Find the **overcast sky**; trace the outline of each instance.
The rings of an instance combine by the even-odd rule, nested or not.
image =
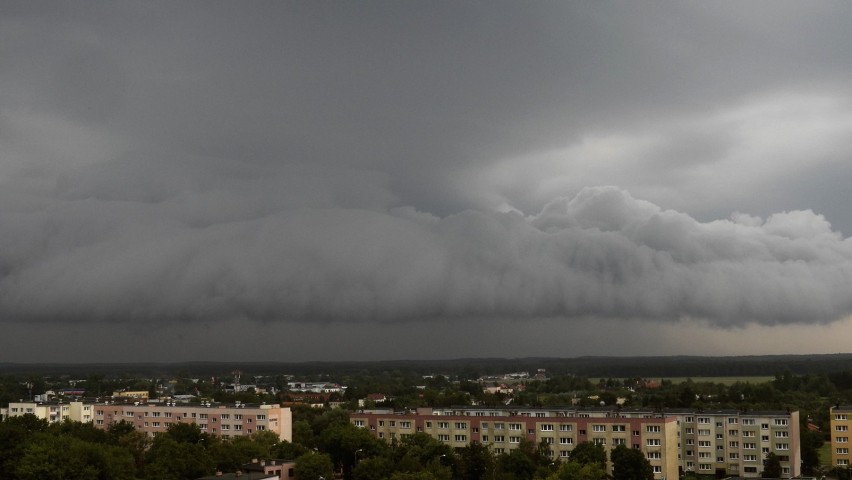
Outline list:
[[[852,6],[844,2],[589,2],[447,1],[0,2],[0,361],[360,360],[426,358],[615,355],[825,353],[848,351],[852,320]]]

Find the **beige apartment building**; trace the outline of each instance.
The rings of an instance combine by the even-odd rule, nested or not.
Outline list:
[[[852,427],[852,406],[845,406],[837,405],[830,408],[831,453],[831,464],[834,466],[849,468],[850,464],[850,456],[849,447],[850,427]]]
[[[93,424],[99,428],[106,429],[110,424],[124,421],[133,424],[135,428],[151,436],[159,432],[163,432],[171,425],[177,423],[188,423],[197,424],[203,432],[227,438],[251,434],[260,431],[270,431],[276,434],[280,440],[292,441],[292,415],[289,407],[282,407],[278,404],[260,405],[235,404],[231,405],[209,403],[191,404],[144,402],[124,403],[108,402],[91,404],[82,402],[58,403],[14,402],[9,404],[8,408],[0,409],[0,414],[3,418],[32,414],[51,423],[57,423],[67,420]]]
[[[763,470],[763,460],[769,453],[773,453],[780,459],[783,479],[801,476],[800,432],[799,411],[783,411],[691,410],[672,410],[665,413],[678,419],[681,467],[682,471],[728,477],[758,478]]]
[[[0,417],[4,418],[22,416],[28,414],[34,414],[37,418],[46,420],[50,423],[59,423],[66,420],[82,422],[93,422],[93,408],[91,404],[85,404],[82,402],[70,402],[66,403],[54,402],[45,403],[35,402],[10,402],[7,408],[0,409]]]
[[[685,472],[728,477],[759,478],[763,468],[763,459],[770,451],[780,458],[784,479],[800,476],[799,412],[777,411],[740,412],[735,410],[706,411],[687,409],[658,412],[650,409],[605,407],[578,409],[569,407],[545,409],[419,409],[414,413],[399,413],[377,410],[354,413],[349,416],[354,425],[368,429],[380,439],[400,439],[417,432],[423,432],[453,447],[461,447],[473,442],[489,445],[495,455],[516,448],[521,439],[550,443],[554,458],[566,458],[577,443],[587,441],[600,444],[609,449],[621,444],[642,450],[652,465],[656,479],[675,478]]]
[[[204,403],[200,404],[154,403],[134,402],[136,403],[99,403],[94,405],[94,422],[97,427],[106,429],[112,423],[127,421],[150,436],[163,432],[171,425],[177,423],[190,423],[198,425],[203,432],[226,438],[247,435],[261,431],[270,431],[276,434],[280,440],[292,441],[292,415],[289,407],[282,407],[278,404],[262,405]]]
[[[656,479],[678,478],[678,426],[676,418],[659,415],[639,416],[631,418],[612,412],[589,412],[572,409],[527,409],[511,410],[489,409],[428,409],[418,409],[416,413],[398,413],[386,411],[366,411],[350,414],[350,420],[354,425],[367,429],[377,437],[388,440],[401,439],[418,432],[423,432],[453,447],[462,447],[472,443],[481,443],[489,446],[496,455],[516,448],[522,439],[538,443],[543,441],[549,444],[553,458],[566,458],[576,444],[587,441],[602,445],[608,450],[620,445],[642,450],[652,467]],[[611,474],[612,465],[607,467]]]

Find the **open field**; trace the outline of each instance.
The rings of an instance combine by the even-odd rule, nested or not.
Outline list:
[[[690,379],[695,383],[704,382],[717,383],[727,385],[731,385],[738,382],[755,384],[768,382],[774,380],[775,376],[724,376],[702,377],[695,376],[691,377],[662,377],[664,378],[653,377],[648,379],[660,381],[665,380],[670,381],[674,384],[683,383]],[[591,383],[598,383],[602,378],[590,378]]]

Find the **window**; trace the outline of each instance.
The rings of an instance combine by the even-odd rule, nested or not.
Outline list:
[[[612,431],[615,432],[625,432],[626,430],[626,426],[624,425],[613,425],[612,427]]]
[[[565,458],[569,457],[570,453],[570,451],[565,450],[561,450],[560,453],[560,457]]]
[[[690,457],[694,455],[693,452],[693,450],[686,450],[685,455]]]
[[[571,425],[567,425],[563,424],[561,425],[560,426],[560,431],[565,432],[569,432],[573,430],[573,426]]]
[[[729,443],[729,447],[732,448],[738,448],[739,446],[739,442],[735,441],[730,441]]]
[[[658,433],[661,431],[661,427],[658,425],[650,425],[646,427],[646,431],[649,433]]]
[[[354,423],[355,426],[358,427],[363,427],[365,426],[365,422],[362,420],[355,420]]]
[[[518,431],[522,430],[522,424],[512,423],[510,424],[509,425],[509,430],[512,431]]]
[[[694,445],[694,440],[692,439],[686,439],[685,444],[688,445]]]
[[[441,429],[448,429],[449,427],[449,422],[438,422],[438,428]]]
[[[743,443],[743,448],[746,449],[756,449],[756,444],[754,443]]]
[[[626,444],[626,440],[623,438],[614,438],[612,443],[616,446],[619,445],[624,445]]]
[[[848,448],[837,448],[836,451],[837,454],[848,454],[849,452]]]
[[[769,436],[767,435],[762,435],[761,437],[761,441],[764,442],[768,442],[769,440]]]
[[[606,439],[600,438],[593,438],[593,443],[596,445],[606,445]]]
[[[509,443],[519,443],[521,438],[522,437],[514,436],[510,436],[509,439]]]
[[[432,423],[431,421],[427,421],[426,424],[426,428],[432,428]],[[383,425],[383,422],[380,424]]]
[[[738,460],[739,458],[739,454],[735,452],[731,452],[733,453],[729,453],[729,459],[732,460]]]
[[[774,425],[777,426],[787,426],[788,424],[788,420],[786,419],[775,419],[774,421]]]
[[[761,425],[761,429],[765,430],[769,429],[769,424],[767,423],[762,423]]]
[[[606,430],[606,426],[604,425],[593,425],[593,432],[605,432]]]
[[[378,424],[380,427],[384,426],[384,420],[379,420]]]
[[[495,448],[494,451],[495,454],[497,455],[501,454],[505,452],[505,449],[503,448]]]
[[[785,443],[776,443],[775,445],[775,449],[778,450],[789,450],[789,444]]]
[[[847,443],[848,441],[848,437],[835,437],[835,442],[838,443]]]
[[[836,431],[848,431],[848,426],[846,425],[836,425],[835,428]]]
[[[729,425],[738,424],[738,418],[734,417],[729,417],[727,421]]]
[[[698,435],[701,436],[709,436],[710,434],[710,430],[708,429],[699,429],[698,431]]]
[[[501,435],[495,435],[494,437],[494,441],[497,442],[505,442],[505,436]]]
[[[466,429],[467,427],[467,423],[465,422],[456,422],[455,425],[455,429]]]
[[[699,464],[699,470],[712,470],[712,464]]]
[[[846,420],[848,419],[846,414],[835,414],[834,417],[835,420]]]
[[[756,432],[754,431],[743,431],[742,434],[743,437],[752,437],[750,438],[756,437]]]
[[[235,420],[242,420],[242,414],[235,414],[234,417]],[[194,417],[194,414],[193,415]]]
[[[234,425],[234,430],[242,430],[242,425]]]
[[[775,433],[775,437],[778,438],[788,438],[789,436],[789,432],[787,431],[776,431]]]
[[[729,430],[728,433],[729,436],[738,436],[738,431],[736,430]]]
[[[838,459],[837,461],[837,465],[846,466],[849,464],[849,460],[847,459]]]
[[[547,444],[552,444],[554,443],[554,439],[551,437],[546,437],[542,439],[543,442]]]
[[[220,427],[221,430],[224,431],[230,430],[230,425],[224,424],[223,423]]]
[[[396,425],[396,421],[393,420],[389,421],[390,428],[391,427],[395,427]]]
[[[438,440],[441,441],[449,441],[449,435],[447,434],[439,434],[438,436]]]
[[[406,429],[410,429],[412,427],[412,423],[409,421],[401,421],[400,424],[400,428]]]
[[[652,466],[653,470],[653,471],[655,474],[660,473],[662,473],[662,467],[658,465],[654,465],[656,466]]]
[[[456,442],[466,442],[467,440],[467,439],[466,435],[455,435],[455,437],[454,437]]]
[[[688,416],[684,418],[685,423],[692,423],[694,422],[694,418],[690,416]]]
[[[661,444],[661,440],[659,439],[647,439],[647,441],[646,445],[649,446],[660,446]]]
[[[504,428],[504,424],[502,423],[495,423],[494,425],[494,429],[499,430],[503,430]]]
[[[650,452],[647,452],[646,456],[648,460],[662,459],[661,458],[661,452],[659,451],[654,451]]]
[[[743,461],[748,462],[756,462],[757,460],[757,456],[755,455],[743,455]]]
[[[703,440],[698,442],[698,446],[701,447],[711,447],[711,443],[712,442]]]
[[[488,429],[488,425],[490,424],[487,423],[481,423],[481,428],[484,430]]]
[[[554,429],[554,425],[552,424],[541,424],[540,429],[541,427],[541,431],[553,431]]]
[[[685,429],[685,434],[689,435],[694,434],[694,428],[690,427],[686,428]]]
[[[756,424],[755,419],[742,419],[742,425],[752,425],[752,426]]]
[[[632,430],[632,435],[634,436],[638,436],[640,435],[640,431],[638,430],[634,430],[633,432]]]
[[[709,452],[699,452],[698,458],[707,459],[712,457],[712,454]]]
[[[709,425],[710,423],[710,418],[708,417],[698,417],[698,424],[705,424]]]
[[[565,445],[572,445],[573,443],[573,438],[567,437],[560,437],[560,444]]]

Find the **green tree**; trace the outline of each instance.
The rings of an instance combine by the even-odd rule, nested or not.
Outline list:
[[[589,441],[578,443],[570,453],[569,456],[570,461],[579,463],[581,465],[596,465],[605,470],[607,463],[607,454],[602,445],[597,445]]]
[[[764,465],[764,469],[761,475],[764,478],[769,478],[776,479],[781,478],[782,470],[780,460],[776,454],[771,452],[767,454],[767,455],[763,463]]]
[[[312,452],[298,457],[295,462],[294,472],[296,477],[300,480],[331,480],[333,477],[333,465],[330,457],[325,454],[314,453]]]
[[[611,451],[610,455],[613,466],[613,471],[612,476],[613,480],[653,480],[654,476],[653,469],[650,463],[641,450],[629,448],[622,444],[617,446]]]
[[[485,445],[478,443],[474,443],[458,449],[457,450],[459,461],[460,478],[463,480],[481,480],[491,478],[489,474],[495,468],[493,455]]]

